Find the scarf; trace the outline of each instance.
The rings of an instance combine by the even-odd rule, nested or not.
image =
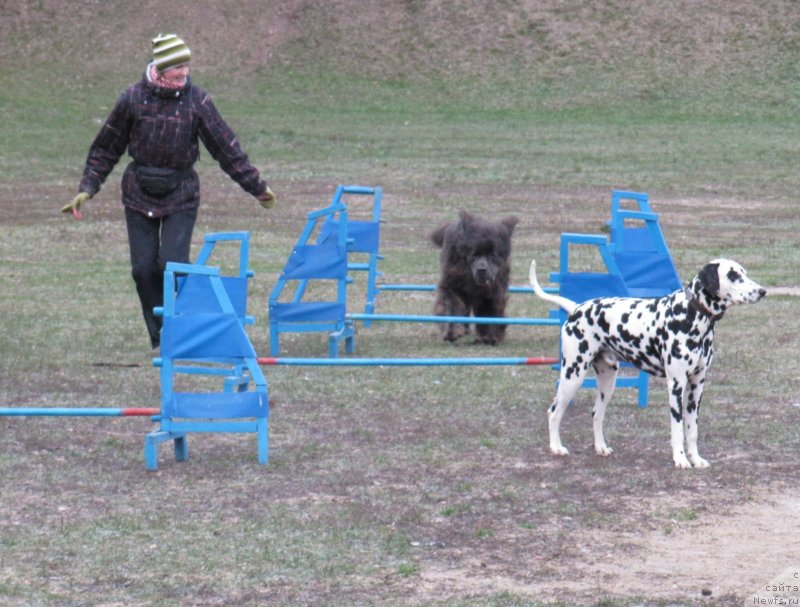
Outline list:
[[[164,78],[158,70],[154,63],[149,63],[147,70],[147,77],[148,81],[158,87],[162,88],[175,90],[184,88],[185,84],[176,84]]]

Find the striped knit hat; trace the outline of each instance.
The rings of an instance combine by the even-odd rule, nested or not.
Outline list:
[[[153,46],[153,63],[160,73],[168,69],[191,61],[191,51],[184,41],[175,34],[160,34],[152,40]]]

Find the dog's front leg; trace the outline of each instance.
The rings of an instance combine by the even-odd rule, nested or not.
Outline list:
[[[709,462],[700,456],[697,445],[699,426],[699,409],[703,391],[705,375],[705,368],[702,371],[690,379],[688,400],[684,417],[684,428],[686,440],[687,454],[690,461],[696,468],[706,468],[710,466]]]
[[[453,292],[440,286],[438,290],[437,297],[434,307],[434,315],[439,316],[465,316],[469,313],[467,306],[463,299]],[[446,322],[439,325],[440,332],[443,340],[450,342],[454,342],[467,333],[468,325],[461,323]]]
[[[671,419],[671,443],[674,463],[677,468],[687,469],[693,466],[687,457],[685,451],[685,441],[683,417],[687,383],[687,377],[684,375],[680,376],[669,376],[669,399]]]

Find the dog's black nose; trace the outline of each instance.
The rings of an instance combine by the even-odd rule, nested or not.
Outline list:
[[[474,276],[476,283],[480,285],[484,285],[490,282],[490,276],[489,272],[485,269],[477,269]]]
[[[767,292],[768,291],[764,288],[760,288],[758,291],[758,293],[759,299],[760,299],[766,296]]]

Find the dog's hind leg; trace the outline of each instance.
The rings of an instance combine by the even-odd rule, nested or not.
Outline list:
[[[565,373],[563,366],[556,396],[552,404],[548,410],[548,418],[550,449],[553,454],[561,456],[569,455],[568,449],[561,444],[560,433],[560,423],[567,408],[583,382],[583,378],[589,365],[584,365],[581,372]]]
[[[617,362],[601,355],[596,358],[593,365],[596,374],[597,386],[597,391],[593,413],[594,446],[597,453],[602,456],[609,456],[614,452],[606,443],[604,436],[603,428],[605,413],[615,388],[616,378],[620,367]]]

